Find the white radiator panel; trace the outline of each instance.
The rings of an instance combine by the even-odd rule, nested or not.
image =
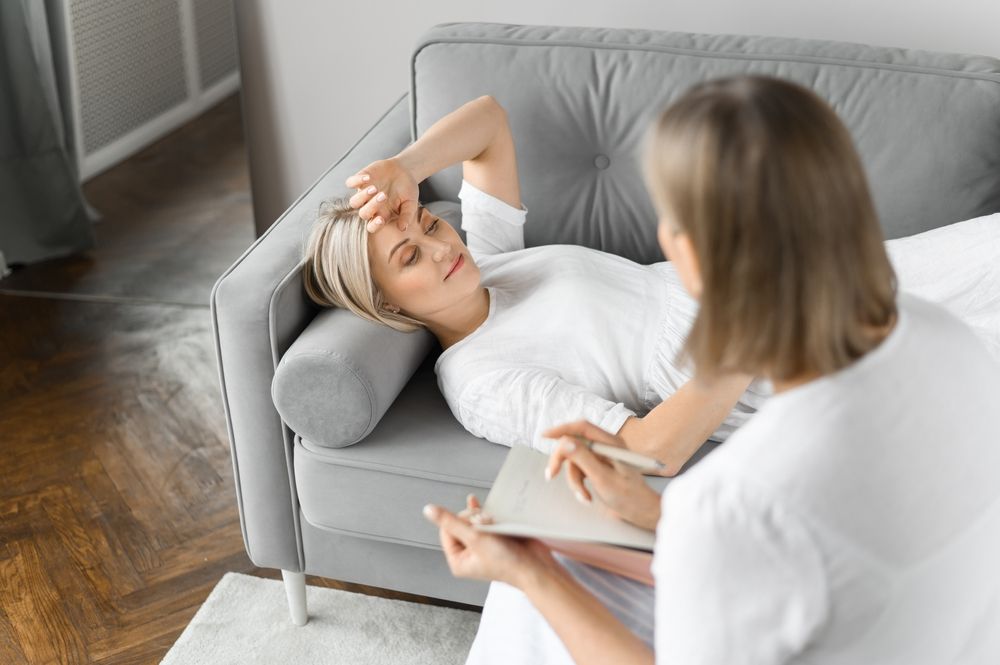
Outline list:
[[[74,32],[74,56],[80,95],[80,112],[84,149],[88,155],[188,100],[180,16],[177,0],[101,0],[70,0],[70,19]]]
[[[210,87],[236,70],[238,65],[233,0],[197,0],[194,4],[194,16],[197,39],[197,47],[200,81],[203,88]]]
[[[67,80],[72,109],[75,141],[81,180],[85,180],[129,156],[184,123],[239,87],[239,77],[232,0],[62,0],[62,16],[54,24],[64,26]]]

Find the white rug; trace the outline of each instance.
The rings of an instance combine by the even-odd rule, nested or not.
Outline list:
[[[230,572],[223,576],[160,665],[212,665],[266,663],[303,665],[320,664],[404,663],[408,665],[464,663],[479,623],[480,613],[387,599],[320,587],[307,586],[308,623],[300,628],[292,624],[282,582]]]

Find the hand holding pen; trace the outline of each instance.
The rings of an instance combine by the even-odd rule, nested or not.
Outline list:
[[[550,457],[545,478],[552,480],[566,464],[566,480],[580,502],[590,503],[594,492],[613,514],[623,520],[653,531],[660,517],[660,495],[647,485],[639,469],[654,472],[663,467],[659,462],[625,449],[622,439],[586,421],[580,421],[556,427],[545,432],[543,436],[559,440]],[[590,489],[584,484],[585,479],[590,481]]]

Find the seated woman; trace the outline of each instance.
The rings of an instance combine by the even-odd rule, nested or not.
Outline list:
[[[833,109],[810,90],[777,78],[739,77],[701,83],[661,114],[648,137],[644,173],[658,213],[660,246],[676,265],[685,287],[701,304],[684,349],[704,381],[736,372],[771,378],[776,394],[718,450],[667,487],[661,500],[637,474],[598,458],[579,438],[616,444],[614,435],[581,420],[545,432],[561,439],[548,470],[568,465],[567,479],[576,490],[593,492],[623,519],[656,532],[654,590],[604,576],[569,574],[539,541],[482,533],[473,524],[485,518],[473,497],[459,516],[432,505],[424,514],[439,527],[443,551],[454,575],[499,581],[491,587],[468,663],[732,664],[837,663],[1000,663],[1000,483],[1000,421],[996,416],[1000,366],[974,331],[940,305],[898,291],[859,156]],[[1000,215],[954,226],[959,235],[996,233]],[[961,273],[960,261],[984,258],[977,248],[948,262],[950,245],[938,243],[939,259]],[[979,294],[995,314],[1000,298],[995,282]],[[985,266],[979,277],[996,279],[997,269]]]
[[[359,190],[350,200],[325,205],[308,241],[304,274],[307,294],[320,305],[346,307],[362,317],[408,332],[423,327],[434,333],[443,350],[435,366],[440,388],[457,420],[472,434],[504,445],[530,445],[547,452],[552,442],[541,433],[557,423],[581,417],[619,436],[627,447],[660,459],[673,476],[708,437],[720,442],[747,420],[772,392],[768,382],[737,374],[717,379],[710,388],[691,381],[692,368],[676,360],[697,311],[697,303],[684,291],[671,262],[642,265],[613,254],[575,245],[551,245],[525,249],[523,228],[527,211],[521,200],[513,138],[503,109],[488,95],[469,102],[431,126],[423,136],[394,157],[372,163],[346,181]],[[417,184],[438,170],[462,162],[462,224],[469,245],[464,244],[455,229],[417,203]]]

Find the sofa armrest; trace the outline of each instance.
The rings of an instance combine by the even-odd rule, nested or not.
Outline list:
[[[359,141],[308,189],[217,281],[211,293],[211,311],[222,394],[234,468],[234,477],[245,547],[250,558],[257,566],[303,571],[298,505],[292,468],[292,436],[276,410],[271,398],[271,385],[278,361],[318,311],[305,295],[301,280],[303,246],[320,201],[330,196],[350,193],[343,183],[347,176],[374,160],[395,154],[409,143],[408,95],[402,96]]]

